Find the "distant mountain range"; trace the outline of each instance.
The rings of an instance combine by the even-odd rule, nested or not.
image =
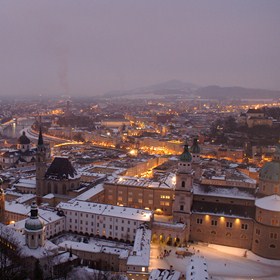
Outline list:
[[[207,87],[201,87],[194,84],[177,80],[171,80],[169,81],[145,87],[143,87],[131,90],[121,91],[110,91],[103,96],[108,97],[123,97],[133,95],[143,96],[148,94],[157,96],[159,95],[167,97],[170,96],[188,96],[193,98],[198,97],[205,99],[271,99],[280,99],[280,91],[263,89],[257,89],[240,87],[236,86],[232,87],[223,87],[215,85],[205,86]]]

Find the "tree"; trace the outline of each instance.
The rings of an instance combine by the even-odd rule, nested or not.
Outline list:
[[[18,242],[13,234],[13,230],[8,228],[4,225],[0,223],[0,280],[10,280],[25,279],[26,277],[25,267],[21,263],[20,253],[18,247]]]

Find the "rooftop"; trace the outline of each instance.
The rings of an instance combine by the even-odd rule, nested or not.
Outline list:
[[[150,221],[152,215],[152,211],[133,208],[117,206],[89,202],[79,201],[73,200],[72,202],[64,203],[60,202],[57,206],[57,208],[63,210],[67,210],[78,211],[88,213],[101,215],[105,216],[109,216],[125,218],[135,220],[146,221]]]
[[[271,195],[273,196],[269,196],[261,198],[256,200],[255,205],[260,208],[271,211],[275,211],[280,212],[280,196],[278,195]]]

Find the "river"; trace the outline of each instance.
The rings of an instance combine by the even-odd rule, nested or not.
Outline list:
[[[33,118],[19,118],[17,121],[17,123],[14,123],[4,129],[2,135],[9,138],[17,138],[21,135],[21,131],[25,128],[32,125],[34,123],[35,119]]]

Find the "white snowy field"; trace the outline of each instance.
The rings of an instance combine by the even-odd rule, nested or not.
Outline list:
[[[255,255],[249,251],[247,253],[247,257],[244,257],[245,249],[234,248],[230,247],[214,245],[195,244],[190,246],[189,251],[193,253],[197,256],[202,256],[206,259],[208,266],[208,271],[213,280],[257,280],[280,280],[280,261],[275,261],[264,259]],[[150,270],[158,268],[169,269],[171,264],[174,269],[181,272],[185,275],[187,265],[191,257],[179,258],[175,255],[176,248],[173,247],[163,246],[152,244],[151,247]],[[163,250],[171,250],[170,255],[162,259],[158,258]]]

